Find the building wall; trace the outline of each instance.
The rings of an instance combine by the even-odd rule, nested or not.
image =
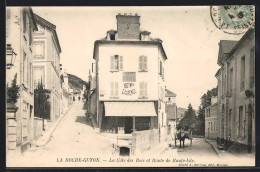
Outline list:
[[[52,29],[42,24],[38,21],[37,20],[37,25],[40,31],[34,32],[34,51],[35,49],[34,58],[34,70],[39,69],[43,70],[35,73],[34,79],[35,87],[39,81],[39,78],[45,78],[42,81],[46,89],[50,90],[51,92],[49,100],[51,108],[50,111],[50,119],[51,121],[55,121],[61,114],[62,104],[62,89],[60,81],[60,57],[59,55],[60,53],[57,47],[57,44],[54,38]],[[43,54],[40,58],[38,54]],[[38,45],[40,44],[41,46]]]
[[[245,90],[249,90],[253,92],[253,95],[255,95],[255,86],[250,87],[250,51],[255,45],[254,33],[251,37],[243,41],[243,42],[234,53],[230,61],[224,63],[222,67],[218,76],[219,79],[218,84],[219,91],[218,94],[218,105],[219,103],[218,112],[218,137],[223,144],[228,140],[239,145],[245,149],[249,143],[250,145],[249,137],[249,133],[253,134],[252,135],[252,144],[253,150],[255,147],[255,100],[254,96],[249,98],[247,98],[245,94]],[[241,58],[245,56],[245,73],[244,88],[241,88]],[[252,106],[252,124],[249,123],[249,106]],[[233,69],[233,73],[232,78],[230,75],[230,69]],[[225,81],[225,74],[227,77],[227,81]],[[222,84],[224,81],[225,90]],[[255,77],[254,71],[252,77]],[[241,110],[241,115],[238,114]],[[255,65],[254,61],[252,65]],[[244,109],[240,110],[240,107]],[[231,81],[232,79],[232,85]],[[223,90],[223,92],[220,91]],[[252,127],[249,126],[252,125]]]
[[[217,139],[217,109],[218,107],[217,103],[216,103],[212,105],[207,107],[206,109],[205,107],[205,138],[210,139]]]
[[[153,45],[122,45],[100,44],[96,53],[96,61],[98,68],[97,75],[98,97],[99,101],[152,101],[156,102],[156,111],[158,115],[157,119],[151,118],[151,124],[155,124],[155,128],[159,128],[161,135],[161,140],[165,140],[166,138],[167,127],[166,126],[165,99],[164,97],[165,93],[165,87],[163,75],[163,72],[160,76],[160,60],[164,68],[164,60],[161,52],[157,46]],[[123,70],[115,71],[111,71],[111,56],[115,55],[123,56]],[[123,72],[134,72],[136,76],[136,80],[131,82],[123,82]],[[139,71],[139,56],[147,56],[147,71]],[[140,96],[140,82],[147,82],[147,98],[141,98]],[[111,82],[118,82],[118,96],[116,97],[110,95],[111,87],[110,88]],[[98,109],[98,115],[100,126],[101,124],[103,111],[100,102]]]
[[[34,107],[33,90],[33,85],[32,80],[33,76],[32,65],[33,61],[32,54],[32,47],[30,39],[33,27],[32,25],[31,14],[29,8],[13,7],[8,7],[7,10],[7,21],[6,19],[7,28],[6,43],[11,45],[17,55],[15,61],[14,65],[11,69],[7,69],[6,74],[6,81],[9,87],[10,86],[15,74],[17,74],[17,85],[20,86],[20,95],[17,101],[16,105],[18,109],[16,113],[16,146],[20,146],[24,145],[33,141],[33,135],[34,137],[33,128],[33,124],[34,112],[33,105]]]

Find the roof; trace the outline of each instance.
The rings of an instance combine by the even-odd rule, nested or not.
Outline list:
[[[249,37],[253,34],[255,33],[255,29],[253,28],[249,28],[247,31],[239,41],[237,41],[235,47],[234,45],[228,56],[228,58],[233,55],[233,54],[240,45]]]
[[[165,97],[176,97],[177,95],[171,91],[167,89],[165,89]]]
[[[220,45],[222,49],[222,53],[226,53],[224,54],[229,53],[230,53],[230,52],[234,46],[235,46],[238,41],[230,40],[220,40]]]
[[[112,29],[108,31],[106,32],[108,33],[116,33],[117,31]]]
[[[121,40],[115,40],[117,41],[113,40],[114,41],[107,40],[103,40],[103,39],[101,40],[96,40],[94,44],[93,59],[95,59],[95,55],[97,50],[98,45],[101,44],[107,44],[124,45],[158,45],[160,49],[162,52],[164,58],[166,61],[167,57],[166,54],[162,45],[162,42],[158,41],[137,41]]]
[[[222,63],[223,59],[227,57],[228,53],[230,53],[230,52],[235,45],[238,41],[230,40],[220,40],[219,47],[218,62],[216,62],[220,65],[222,65]]]
[[[34,13],[33,12],[31,7],[29,7],[29,11],[33,25],[33,30],[38,30],[37,25],[35,21]]]
[[[148,35],[152,33],[148,31],[147,31],[142,31],[141,34],[146,35]]]
[[[48,21],[41,17],[36,14],[34,14],[34,16],[36,20],[36,21],[45,26],[49,28],[53,31],[54,38],[56,42],[58,47],[58,50],[61,54],[61,49],[58,37],[56,31],[56,26]]]

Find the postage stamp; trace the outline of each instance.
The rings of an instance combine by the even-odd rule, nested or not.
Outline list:
[[[214,21],[215,26],[224,32],[230,34],[241,34],[245,32],[248,28],[254,27],[255,23],[255,7],[252,5],[226,5],[224,6],[211,6],[210,13],[213,23]]]

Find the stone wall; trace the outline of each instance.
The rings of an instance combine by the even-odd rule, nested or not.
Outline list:
[[[137,131],[132,133],[132,153],[133,155],[144,152],[145,151],[151,149],[151,148],[159,143],[159,130],[157,129],[151,129],[153,130],[149,130]]]

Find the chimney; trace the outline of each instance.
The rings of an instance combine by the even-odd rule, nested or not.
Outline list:
[[[117,25],[118,39],[140,39],[140,16],[136,15],[138,14],[132,15],[132,13],[131,12],[128,16],[127,13],[124,13],[124,15],[118,15],[116,16],[117,20]]]

